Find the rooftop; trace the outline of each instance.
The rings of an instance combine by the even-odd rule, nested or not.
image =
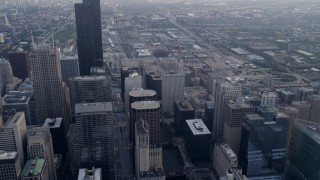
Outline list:
[[[70,81],[86,81],[101,80],[106,79],[106,77],[104,76],[79,76],[77,77],[69,78]]]
[[[76,113],[80,113],[97,112],[108,111],[112,111],[112,103],[110,102],[99,102],[95,103],[83,103],[77,104],[75,105],[75,109]]]
[[[151,96],[155,96],[156,94],[157,93],[153,90],[147,90],[141,89],[143,90],[139,89],[141,90],[133,90],[129,92],[129,96],[136,97],[142,97]]]
[[[237,158],[236,154],[234,152],[228,144],[223,144],[219,145],[222,150],[228,158],[233,159],[233,158]]]
[[[15,159],[16,155],[17,157],[17,152],[8,152],[1,150],[0,151],[0,161],[3,160]]]
[[[296,120],[294,126],[294,127],[299,129],[303,132],[308,136],[319,144],[320,144],[320,125],[316,123],[311,122],[302,120]]]
[[[194,110],[194,109],[190,102],[186,100],[176,100],[175,102],[180,111],[187,111]]]
[[[204,135],[211,134],[210,132],[204,123],[201,119],[192,119],[190,120],[186,120],[187,123],[190,129],[193,133],[195,135]]]
[[[38,176],[42,173],[44,168],[45,168],[46,160],[44,159],[32,159],[28,160],[23,170],[22,175],[24,177],[29,177]]]
[[[79,169],[78,180],[102,180],[101,173],[101,168],[94,168],[94,166],[92,170],[85,169],[87,168]]]
[[[160,103],[157,101],[137,101],[139,102],[135,102],[131,104],[132,109],[142,110],[145,109],[155,109],[160,108]]]
[[[55,128],[59,128],[61,126],[62,122],[62,118],[61,117],[59,118],[47,118],[44,123],[43,126],[44,127]]]

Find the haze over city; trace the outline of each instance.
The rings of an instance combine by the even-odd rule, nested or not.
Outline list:
[[[235,180],[320,180],[320,173],[320,0],[314,0],[17,0],[0,0],[0,180]]]

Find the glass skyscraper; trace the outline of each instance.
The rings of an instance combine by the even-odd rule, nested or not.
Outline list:
[[[267,120],[258,114],[247,114],[243,123],[242,128],[242,137],[240,145],[239,162],[240,165],[243,169],[243,173],[249,177],[253,179],[263,177],[262,179],[268,179],[271,175],[273,178],[276,176],[282,177],[284,173],[286,146],[287,133],[288,125],[288,117],[282,114],[278,114],[271,120]]]
[[[78,51],[79,65],[80,75],[82,76],[86,75],[90,75],[90,71],[91,67],[103,67],[103,56],[101,26],[100,2],[100,0],[83,0],[83,3],[76,3],[75,6],[76,25],[77,31],[77,45]]]

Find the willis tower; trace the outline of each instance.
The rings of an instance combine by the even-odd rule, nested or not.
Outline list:
[[[77,43],[78,51],[79,65],[80,75],[82,76],[86,75],[90,75],[90,71],[91,67],[103,67],[103,55],[102,44],[101,23],[100,4],[100,0],[83,0],[83,3],[76,3],[75,6],[76,25],[77,31]]]

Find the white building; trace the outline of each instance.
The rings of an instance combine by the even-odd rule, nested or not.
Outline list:
[[[263,93],[261,103],[261,105],[259,106],[263,107],[274,108],[276,104],[277,99],[277,95],[271,92],[267,93]]]
[[[214,151],[214,158],[213,165],[216,171],[220,177],[223,177],[227,175],[227,172],[229,168],[237,168],[238,166],[238,162],[236,154],[233,151],[228,144],[215,144]]]
[[[176,72],[172,72],[164,74],[163,73],[162,80],[162,87],[161,91],[162,95],[161,94],[162,100],[162,112],[166,112],[171,113],[174,111],[174,104],[175,100],[180,100],[184,99],[185,78],[185,74],[184,73]]]
[[[25,117],[23,112],[17,112],[9,118],[2,128],[0,128],[0,150],[8,151],[12,152],[15,151],[18,153],[20,160],[20,164],[23,165],[26,159],[25,154],[27,142],[26,133],[26,124]]]
[[[128,75],[130,76],[128,77],[126,77],[125,80],[125,87],[124,98],[126,114],[131,113],[129,112],[130,108],[129,97],[129,92],[135,89],[142,88],[142,77],[137,73],[133,73]]]

